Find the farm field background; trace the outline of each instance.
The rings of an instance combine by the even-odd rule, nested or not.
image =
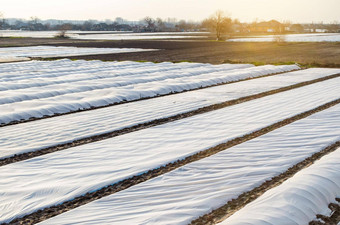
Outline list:
[[[340,42],[340,34],[336,33],[314,33],[310,34],[291,34],[281,35],[287,43],[288,42]],[[262,36],[256,36],[252,37],[252,36],[245,38],[232,38],[227,41],[236,42],[273,42],[275,35],[264,35]]]
[[[208,32],[170,32],[134,33],[130,32],[96,31],[68,31],[68,35],[73,39],[94,40],[137,40],[160,39],[193,39],[197,38],[201,39],[208,38],[211,34]],[[305,34],[284,34],[285,41],[290,42],[340,42],[340,34],[334,33],[307,33]],[[0,34],[4,37],[15,37],[38,38],[52,38],[58,34],[58,31],[22,31],[0,30]],[[276,35],[263,35],[261,36],[250,36],[245,38],[233,37],[227,40],[233,42],[272,42],[275,36]]]
[[[91,40],[61,39],[45,38],[1,38],[0,47],[11,47],[39,45],[66,46],[81,47],[104,48],[130,48],[157,49],[160,51],[149,52],[114,54],[79,56],[69,57],[72,59],[77,59],[115,61],[124,61],[128,60],[137,61],[166,62],[166,61],[179,62],[185,61],[217,64],[226,63],[252,63],[256,65],[298,63],[305,67],[331,67],[340,68],[340,42],[287,42],[279,45],[272,42],[261,42],[261,45],[257,42],[219,42],[208,40],[195,39],[161,40],[123,40],[125,41]]]
[[[206,33],[177,33],[135,34],[81,32],[75,35],[93,37],[86,40],[42,38],[38,35],[34,38],[0,38],[0,53],[5,63],[0,63],[0,191],[0,224],[98,224],[98,220],[105,224],[243,224],[284,224],[288,221],[299,224],[314,223],[320,215],[328,218],[337,213],[340,197],[339,169],[337,165],[340,143],[340,89],[339,42],[317,42],[285,43],[217,42],[204,40]],[[150,38],[172,36],[165,40],[100,40],[97,36],[108,37],[142,36]],[[329,38],[337,35],[295,35],[294,38]],[[263,209],[265,213],[258,213],[257,208]],[[294,218],[289,214],[295,210]]]
[[[183,39],[190,38],[188,39],[199,38],[206,38],[209,32],[165,32],[141,33],[125,32],[103,31],[68,31],[67,33],[70,38],[74,39],[97,40],[137,40],[160,39]],[[24,31],[0,30],[1,37],[17,37],[40,38],[52,38],[56,36],[60,31]]]

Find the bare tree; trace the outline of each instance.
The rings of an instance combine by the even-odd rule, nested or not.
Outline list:
[[[2,30],[4,28],[5,20],[3,15],[0,11],[0,30]],[[0,32],[0,37],[4,36],[3,35],[1,31]]]
[[[39,23],[40,19],[38,17],[34,16],[30,17],[29,25],[29,29],[32,30],[38,30]]]
[[[85,21],[82,25],[82,30],[89,31],[91,31],[92,30],[95,23],[93,22],[95,21],[89,20]]]
[[[285,36],[286,31],[290,28],[291,24],[291,22],[287,20],[288,21],[284,21],[281,23],[277,23],[274,30],[275,30],[273,40],[273,42],[276,42],[278,44],[282,44],[286,42],[286,34]]]
[[[180,31],[186,31],[189,27],[186,21],[184,20],[180,20],[177,25],[177,27],[178,27]]]
[[[280,33],[276,33],[273,37],[273,42],[274,42],[280,45],[281,44],[285,43],[286,41],[286,36],[284,34]]]
[[[59,38],[68,38],[70,37],[66,34],[68,30],[69,30],[73,27],[72,26],[71,24],[63,24],[59,27],[58,31],[59,30],[58,34],[54,37]]]
[[[156,24],[155,20],[150,17],[146,17],[143,19],[144,21],[147,25],[147,30],[150,31],[154,31],[155,29],[155,22]]]
[[[31,16],[33,17],[30,17],[30,23],[35,24],[36,24],[41,20],[37,17],[35,16]]]
[[[165,27],[165,24],[161,18],[157,18],[156,21],[156,25],[158,29],[158,31],[164,31]]]
[[[5,24],[5,21],[3,13],[0,12],[0,29],[3,29]]]
[[[216,35],[216,39],[219,40],[223,40],[223,37],[226,33],[231,32],[232,28],[232,20],[229,16],[228,18],[223,11],[216,11],[212,16],[207,19],[203,21],[203,26],[205,26],[214,31]]]

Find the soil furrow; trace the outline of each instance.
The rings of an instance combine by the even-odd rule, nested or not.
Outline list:
[[[331,211],[332,212],[330,216],[326,216],[318,214],[316,216],[318,220],[314,220],[309,223],[309,225],[338,225],[340,222],[340,198],[336,198],[337,203],[330,203],[328,207]]]
[[[333,75],[309,81],[303,82],[289,86],[257,94],[244,97],[237,99],[224,102],[204,107],[184,113],[179,114],[169,117],[160,119],[156,119],[149,122],[136,125],[122,129],[107,133],[84,138],[74,141],[70,143],[66,143],[50,147],[35,151],[19,154],[6,158],[0,160],[0,166],[2,166],[21,161],[62,150],[72,147],[78,146],[114,137],[136,131],[159,125],[182,119],[219,109],[249,101],[259,98],[267,96],[301,87],[315,83],[338,77],[340,76],[340,74]]]
[[[285,172],[265,182],[259,186],[249,191],[242,194],[236,198],[229,201],[223,206],[207,214],[202,216],[195,220],[190,223],[192,225],[209,225],[216,224],[226,219],[242,208],[246,205],[255,200],[267,191],[281,184],[285,181],[294,176],[299,171],[308,167],[312,164],[317,160],[330,153],[338,149],[340,145],[340,141],[338,141],[320,151],[321,152],[316,153],[297,164],[290,168]],[[309,224],[320,224],[318,223],[311,223]]]
[[[207,86],[205,87],[196,88],[179,92],[176,92],[165,94],[160,95],[152,97],[144,97],[139,99],[128,101],[124,101],[103,106],[92,106],[91,108],[83,109],[77,109],[79,110],[63,113],[58,113],[51,115],[47,115],[42,117],[36,118],[38,117],[33,117],[29,119],[25,120],[18,120],[3,124],[0,124],[0,128],[6,126],[29,122],[39,120],[55,117],[60,116],[76,113],[86,111],[109,107],[122,104],[144,100],[155,98],[162,97],[170,95],[178,94],[190,91],[193,91],[208,88],[239,82],[248,80],[252,79],[256,79],[266,77],[280,74],[287,73],[288,72],[279,72],[281,73],[277,73],[269,74],[252,78],[248,78],[235,81],[225,82]],[[291,70],[293,71],[288,71],[290,72],[297,71],[295,70]]]
[[[229,141],[187,157],[184,159],[176,161],[155,169],[150,170],[143,174],[126,179],[114,184],[107,186],[96,191],[78,197],[72,200],[64,202],[64,203],[40,210],[20,218],[15,219],[9,223],[2,223],[5,224],[35,224],[42,221],[98,199],[126,189],[132,186],[161,175],[187,164],[208,157],[226,149],[270,132],[274,130],[324,110],[340,103],[340,97],[339,99],[329,102],[318,107],[276,123],[246,135],[233,139]],[[340,141],[332,145],[317,153],[296,165],[291,168],[286,172],[261,185],[261,186],[243,194],[237,198],[227,203],[227,205],[216,210],[209,214],[204,216],[193,222],[193,224],[212,224],[222,218],[225,218],[226,214],[230,213],[232,208],[235,211],[256,198],[267,190],[281,183],[293,175],[300,170],[311,164],[316,160],[340,146]]]

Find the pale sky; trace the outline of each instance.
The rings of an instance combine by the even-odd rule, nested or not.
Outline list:
[[[340,0],[0,0],[0,11],[8,18],[19,18],[28,19],[32,16],[36,16],[41,19],[63,19],[82,20],[91,19],[102,20],[109,19],[113,20],[117,17],[122,17],[129,20],[138,20],[148,16],[152,17],[185,19],[188,20],[199,21],[209,16],[217,10],[222,10],[227,12],[233,18],[237,18],[243,22],[250,22],[257,18],[260,20],[266,20],[275,19],[280,21],[287,20],[300,23],[307,22],[318,22],[322,21],[326,23],[336,21],[340,22]]]

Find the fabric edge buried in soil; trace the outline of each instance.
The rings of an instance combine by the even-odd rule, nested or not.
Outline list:
[[[11,154],[16,154],[16,156],[4,158],[0,159],[0,166],[28,159],[68,148],[106,139],[153,126],[162,124],[176,120],[215,110],[247,101],[285,91],[325,80],[334,78],[339,76],[340,74],[328,75],[327,76],[318,78],[318,76],[312,78],[317,78],[317,79],[305,81],[303,79],[301,83],[293,83],[291,86],[281,87],[274,85],[272,89],[265,89],[261,92],[255,94],[250,92],[249,96],[236,99],[231,99],[233,98],[228,99],[229,96],[225,96],[227,101],[226,102],[218,103],[208,106],[206,103],[202,103],[202,109],[196,104],[200,102],[195,102],[194,106],[199,109],[183,113],[180,111],[178,115],[172,116],[169,114],[170,117],[164,116],[159,117],[163,119],[156,119],[146,123],[140,123],[136,125],[124,127],[125,124],[122,125],[123,129],[117,129],[114,125],[118,126],[114,123],[109,126],[111,130],[116,129],[111,132],[104,130],[108,128],[109,123],[103,124],[102,125],[100,130],[101,134],[96,134],[95,132],[97,127],[95,125],[92,130],[93,134],[86,132],[86,136],[89,137],[82,138],[81,129],[77,131],[70,131],[68,127],[73,126],[75,130],[78,124],[82,128],[83,128],[85,120],[80,120],[75,123],[73,122],[77,119],[76,115],[80,116],[91,115],[91,113],[95,113],[95,111],[84,112],[82,113],[53,118],[34,122],[29,125],[30,132],[22,132],[18,137],[17,135],[13,136],[12,134],[20,132],[14,132],[20,128],[27,130],[28,124],[24,124],[2,128],[5,133],[3,137],[7,141],[1,144],[0,148],[15,149],[19,147],[14,140],[21,138],[24,140],[31,140],[35,143],[44,140],[42,144],[45,145],[40,148],[34,147],[32,150],[32,143],[28,141],[21,146],[29,149],[26,152],[19,149]],[[107,119],[108,113],[107,115],[108,108],[98,109],[97,113],[102,114],[94,118],[86,118],[86,120],[91,120],[91,123],[101,116]],[[76,140],[71,142],[66,139],[61,143],[57,141],[58,136],[65,136],[61,129],[65,129],[68,138],[73,138],[71,140]],[[166,100],[173,102],[176,95],[168,96],[162,97]],[[300,71],[287,73],[281,75],[295,74],[300,74],[302,72],[308,73],[308,69],[304,71]],[[44,134],[45,133],[46,138],[43,138],[41,134],[35,136],[34,130],[38,130]],[[162,99],[145,100],[144,104],[153,101],[160,102],[158,101]],[[65,123],[63,119],[72,118],[72,123]],[[128,105],[113,107],[116,111],[118,107],[125,109]],[[199,92],[200,97],[204,91],[210,89],[203,89],[195,92]],[[277,75],[278,76],[262,78],[266,80],[275,78],[281,76]],[[140,105],[141,102],[134,102],[129,106]],[[242,84],[259,81],[260,80],[249,80]],[[182,93],[182,97],[187,95],[194,92],[188,92]],[[218,87],[209,88],[215,91],[222,86],[216,86]],[[208,90],[207,99],[212,100],[210,98],[211,94]],[[37,126],[37,124],[43,125],[45,121],[49,123],[41,127]],[[53,131],[44,129],[45,126],[53,129]],[[60,125],[53,126],[53,121]],[[187,110],[189,110],[189,104],[186,104]],[[51,143],[50,146],[46,146],[47,142]],[[147,110],[144,115],[149,116]],[[236,88],[235,84],[229,84]],[[139,107],[138,111],[144,109]],[[117,118],[118,120],[120,118],[118,113]],[[182,105],[178,102],[178,107]],[[114,110],[109,112],[114,114]],[[147,116],[145,120],[149,120]],[[58,131],[58,126],[61,128]],[[184,111],[181,107],[180,110]],[[279,89],[273,89],[275,87]]]
[[[321,214],[330,211],[327,206],[337,198],[340,194],[340,164],[338,163],[340,159],[340,145],[333,152],[321,158],[308,167],[303,169],[287,180],[278,186],[269,190],[257,199],[240,210],[219,224],[221,225],[252,224],[256,224],[260,221],[265,221],[269,224],[281,224],[289,218],[293,223],[300,224],[307,224],[314,219],[316,219],[316,214]],[[266,212],[271,212],[269,216]],[[278,205],[280,206],[278,210]]]
[[[339,139],[337,135],[340,131],[336,125],[340,120],[336,115],[340,110],[340,104],[306,118],[295,122],[262,136],[243,143],[204,159],[189,164],[153,179],[147,181],[120,192],[95,201],[66,213],[46,221],[40,224],[66,224],[71,223],[94,224],[96,220],[109,224],[118,224],[123,221],[130,224],[161,224],[165,223],[178,224],[187,224],[195,213],[221,206],[227,201],[225,195],[232,196],[236,193],[241,194],[245,191],[251,192],[257,185],[280,174],[278,177],[282,176],[288,168],[293,168],[300,164],[307,165],[317,159],[314,154],[319,154],[320,150],[334,151],[334,146],[339,146]],[[247,171],[237,172],[242,165],[248,170],[261,168],[264,170]],[[239,179],[240,183],[233,183],[232,176],[235,180]],[[270,177],[261,176],[265,171]],[[332,133],[325,133],[325,131],[333,129]],[[245,164],[232,164],[239,161]],[[248,175],[242,183],[244,174]],[[313,130],[307,134],[306,130]],[[293,175],[289,173],[285,178]],[[208,192],[216,193],[216,196]],[[191,202],[186,205],[185,201]],[[182,218],[187,216],[186,221]],[[329,149],[329,144],[333,149]],[[282,152],[286,157],[282,157]],[[221,172],[224,167],[225,172]],[[207,224],[206,222],[197,224]]]
[[[242,69],[238,69],[227,71],[226,74],[222,73],[212,76],[203,77],[208,73],[202,74],[199,81],[196,75],[195,81],[172,79],[166,82],[149,82],[147,87],[144,83],[127,86],[123,89],[114,88],[117,93],[107,94],[108,89],[100,89],[90,90],[92,95],[100,95],[100,98],[86,98],[84,92],[68,93],[75,90],[62,90],[62,92],[67,92],[67,94],[63,93],[55,96],[55,91],[42,92],[43,96],[50,96],[47,98],[41,99],[34,95],[30,97],[25,96],[25,102],[15,102],[5,105],[0,105],[0,109],[5,106],[2,110],[11,111],[13,107],[27,109],[22,111],[8,114],[3,114],[0,118],[3,124],[2,126],[6,126],[29,121],[74,113],[82,111],[95,109],[129,102],[177,93],[204,88],[257,77],[265,76],[281,72],[299,69],[297,66],[270,66],[268,65],[261,68],[253,67]],[[81,102],[65,101],[65,98],[81,98]],[[28,111],[27,104],[32,105]],[[17,98],[21,99],[22,95]],[[109,87],[110,90],[114,87]],[[10,102],[10,99],[5,100]],[[55,102],[52,105],[51,101]]]
[[[201,116],[197,116],[184,120],[179,123],[183,125],[183,121],[190,126],[187,128],[194,129],[197,135],[198,129],[202,129],[203,135],[205,136],[209,136],[209,141],[215,141],[210,139],[213,137],[218,138],[216,128],[224,130],[223,136],[225,139],[225,130],[222,126],[228,126],[230,131],[230,126],[229,122],[235,123],[238,126],[243,129],[247,129],[247,133],[251,132],[248,127],[244,128],[244,125],[240,124],[240,122],[247,123],[244,119],[239,122],[232,118],[232,114],[238,117],[242,116],[241,112],[237,109],[242,106],[243,113],[247,113],[243,110],[248,110],[249,112],[248,116],[256,116],[251,120],[254,124],[256,120],[264,122],[262,118],[256,113],[260,113],[255,110],[263,110],[265,118],[270,118],[270,122],[266,120],[267,124],[271,124],[276,121],[279,121],[283,119],[282,117],[287,117],[295,115],[309,109],[313,106],[324,103],[329,101],[330,98],[336,98],[333,96],[338,94],[335,87],[337,87],[337,83],[332,80],[332,82],[326,81],[320,83],[297,89],[283,93],[277,94],[274,97],[270,96],[263,98],[260,102],[267,102],[263,106],[263,108],[259,109],[259,99],[254,101],[245,103],[234,107],[228,108],[227,112],[231,115],[226,115],[224,110],[217,110],[216,112],[204,114],[203,118],[208,117],[209,119],[207,120],[209,125],[213,125],[212,122],[212,117],[216,122],[216,126],[211,127],[211,132],[214,132],[214,134],[207,134],[206,127],[207,129],[207,125],[202,125],[203,122]],[[52,165],[47,165],[54,162],[50,160],[52,159],[56,160],[54,157],[61,154],[54,154],[45,157],[39,157],[33,160],[29,160],[19,163],[2,167],[0,170],[4,170],[0,174],[6,174],[6,170],[15,167],[19,166],[18,171],[20,174],[28,172],[28,169],[32,170],[35,164],[39,167],[41,166],[45,168],[44,170],[39,169],[35,172],[42,173],[48,172],[51,174]],[[71,160],[74,156],[69,150],[62,152],[63,160],[67,165],[67,168],[62,168],[67,170],[62,173],[62,175],[66,173],[71,177],[70,171],[71,173],[70,167],[80,167],[77,163],[81,163],[85,159],[80,155],[84,153],[88,156],[87,160],[94,160],[98,161],[98,158],[94,158],[91,155],[89,151],[78,151],[74,152],[76,155],[77,161],[74,161],[74,163],[68,163],[67,160]],[[160,128],[164,127],[166,129],[170,128],[168,126],[159,126],[154,129],[147,129],[142,132],[135,132],[131,137],[135,137],[136,134],[139,138],[141,137],[140,133],[149,132],[148,130],[154,130],[159,136]],[[92,180],[85,182],[90,186],[93,181],[89,175],[82,177],[80,172],[86,172],[86,167],[81,165],[82,171],[71,171],[73,172],[77,172],[78,179],[83,178],[81,179],[88,178]],[[110,165],[115,164],[112,160],[107,157],[102,155],[98,151],[106,152],[101,146],[100,150],[93,152],[98,157],[98,155],[104,157],[104,160],[109,160]],[[98,187],[108,185],[116,182],[111,180],[102,184],[103,183],[99,183],[98,176],[96,176],[97,181],[95,185]],[[36,178],[26,177],[30,179],[26,182],[40,182],[36,180],[40,177],[37,174]],[[199,120],[198,127],[193,127],[193,123],[189,122],[192,120]],[[194,145],[196,144],[202,148],[201,143],[197,143],[196,138],[191,146],[195,149]],[[143,151],[143,156],[151,157],[154,161],[157,157],[149,155],[145,155],[146,152]],[[310,96],[310,91],[318,92],[318,95]],[[277,113],[268,115],[268,108]],[[172,127],[169,133],[172,137],[175,130]],[[181,142],[181,143],[185,149],[189,150],[187,144]],[[47,176],[43,175],[44,179],[55,179],[50,176],[52,175]],[[112,154],[112,148],[114,149],[110,141],[110,154]],[[130,140],[127,145],[131,147],[131,145],[134,139]],[[238,112],[237,115],[233,113],[232,108],[236,108],[235,110]],[[63,185],[62,189],[58,189],[58,193],[63,190],[66,191]],[[186,130],[182,132],[188,133],[192,133],[193,131]],[[174,144],[169,142],[169,147],[177,147],[172,145]],[[265,125],[255,125],[259,128],[263,127]],[[25,169],[21,167],[25,165],[30,166]],[[94,174],[94,168],[91,168],[91,174]],[[141,174],[142,169],[137,169],[139,170],[137,174]],[[131,133],[128,135],[124,135],[124,138],[131,136]],[[24,193],[25,187],[21,186],[21,189]],[[101,162],[101,167],[105,164],[102,160]],[[21,185],[25,185],[27,185],[22,180]],[[115,143],[120,139],[114,138]],[[163,160],[163,164],[158,164],[158,166],[164,165],[165,162]],[[291,98],[295,100],[295,102],[290,102]],[[220,116],[227,118],[228,120],[220,118]],[[142,159],[143,166],[147,166]],[[58,176],[58,174],[52,173],[53,176]],[[167,151],[161,154],[169,153],[168,148]],[[250,119],[245,114],[244,118]],[[296,95],[298,95],[300,99],[296,99]],[[281,124],[289,123],[289,120]],[[87,147],[92,147],[94,146],[89,144]],[[232,133],[236,131],[235,129],[232,129]],[[123,169],[122,167],[119,167],[119,171]],[[51,189],[49,192],[55,194]],[[201,140],[203,143],[208,140]],[[199,152],[199,149],[196,149],[195,152]],[[55,162],[58,163],[62,161],[58,160]],[[56,165],[58,167],[56,169],[60,170],[61,168]],[[179,159],[179,155],[174,158]],[[155,164],[153,167],[154,168],[158,167]],[[75,182],[74,177],[71,182]],[[40,164],[44,161],[45,165]],[[183,130],[181,128],[177,127],[179,130]],[[225,149],[223,145],[221,150]],[[46,171],[46,168],[49,168],[49,171]],[[17,207],[18,208],[20,202],[18,202]],[[139,150],[143,149],[138,147],[138,151]],[[313,109],[310,113],[314,113]],[[195,132],[191,135],[195,136]],[[11,202],[13,202],[13,198],[11,198]],[[27,199],[30,201],[35,199]],[[178,123],[173,122],[173,125]],[[150,145],[147,145],[149,150]],[[118,157],[115,153],[115,158]],[[52,201],[52,198],[47,199]],[[160,148],[156,150],[159,152]],[[136,163],[140,161],[140,157],[137,162]],[[171,158],[167,160],[172,161]],[[39,204],[43,202],[40,200]],[[274,102],[269,99],[275,100]],[[294,119],[300,119],[298,117]],[[131,153],[129,150],[129,156]],[[131,163],[131,160],[127,160]],[[14,172],[16,170],[10,170]],[[227,124],[222,125],[226,122]],[[219,142],[222,143],[221,139]],[[333,102],[332,104],[337,104]],[[151,137],[149,135],[148,139]],[[164,144],[162,142],[162,147]],[[76,149],[75,147],[72,151]],[[85,186],[81,188],[86,188]],[[65,197],[70,197],[69,195]],[[156,141],[151,139],[149,140]],[[223,141],[228,141],[228,139],[226,140]],[[147,171],[148,169],[143,170]],[[338,79],[334,79],[337,81]],[[66,158],[64,156],[68,156]],[[112,171],[112,167],[110,170]],[[102,144],[103,142],[99,143]],[[309,114],[304,115],[305,116]],[[166,138],[166,136],[163,137]],[[132,168],[135,169],[135,167]],[[55,182],[52,183],[55,184]]]
[[[316,84],[283,93],[278,94],[274,96],[269,96],[259,100],[254,100],[254,101],[245,103],[234,107],[228,108],[228,110],[218,110],[212,113],[208,113],[203,116],[197,116],[187,119],[180,121],[181,126],[185,126],[188,130],[184,130],[178,126],[175,130],[173,127],[169,130],[169,124],[166,126],[159,126],[154,129],[149,129],[124,136],[123,140],[130,137],[134,138],[128,141],[127,140],[128,147],[132,147],[131,144],[138,150],[138,154],[143,149],[142,146],[138,147],[133,143],[137,134],[139,140],[141,137],[140,133],[148,133],[147,140],[155,141],[152,137],[150,140],[150,132],[156,132],[157,136],[159,136],[160,129],[164,129],[169,131],[169,136],[170,134],[172,138],[174,132],[180,135],[174,138],[181,138],[179,131],[187,133],[194,136],[196,140],[191,140],[190,135],[188,140],[191,144],[192,149],[188,149],[187,143],[182,141],[180,144],[188,151],[195,151],[192,153],[198,152],[200,148],[205,149],[212,145],[215,145],[215,140],[218,140],[218,143],[232,139],[233,135],[229,135],[227,139],[225,139],[226,133],[221,134],[215,129],[220,129],[225,130],[224,126],[230,127],[230,122],[235,123],[236,121],[235,128],[239,126],[240,135],[251,132],[250,127],[245,127],[234,119],[232,115],[243,118],[242,122],[248,124],[249,121],[244,121],[244,118],[251,119],[247,116],[252,116],[253,120],[252,121],[254,126],[260,128],[266,126],[263,124],[271,124],[275,122],[279,121],[286,117],[292,116],[309,109],[313,106],[327,102],[331,98],[335,98],[334,95],[338,94],[336,90],[332,87],[338,84],[333,80],[331,81],[326,81]],[[105,186],[116,182],[111,180],[112,178],[108,181],[99,182],[99,178],[97,175],[96,178],[95,185],[94,183],[89,174],[82,176],[82,172],[87,173],[86,165],[89,166],[87,160],[93,160],[98,161],[98,158],[94,158],[90,155],[95,153],[96,157],[104,157],[104,160],[109,160],[110,167],[112,167],[113,159],[108,159],[107,155],[105,155],[105,148],[104,150],[102,145],[99,149],[94,152],[92,151],[79,151],[75,148],[71,150],[64,151],[58,154],[54,153],[46,157],[38,157],[33,160],[29,160],[11,165],[6,166],[1,168],[3,176],[6,176],[6,170],[12,168],[12,175],[14,176],[15,167],[19,166],[17,173],[22,174],[34,170],[37,175],[33,178],[28,176],[27,184],[22,179],[21,183],[21,187],[22,193],[25,193],[25,184],[29,189],[31,193],[30,183],[38,182],[39,174],[47,172],[52,175],[47,177],[43,175],[44,179],[54,179],[61,175],[62,175],[62,179],[68,179],[72,177],[70,173],[76,172],[78,179],[90,179],[91,180],[86,182],[87,185],[94,185],[94,190],[98,189],[101,186]],[[168,146],[164,146],[165,143],[160,143],[162,147],[168,150],[165,152],[160,152],[163,154],[171,154],[170,158],[167,158],[168,162],[181,158],[185,156],[181,149],[176,149],[180,146],[174,146],[173,142],[168,142],[169,147],[174,148],[181,152],[182,157],[178,155],[174,156],[172,155],[176,152],[169,152]],[[143,157],[150,157],[154,160],[161,160],[163,163],[156,165],[155,161],[151,162],[155,165],[150,168],[154,168],[158,166],[164,165],[165,162],[163,157],[159,158],[155,157],[155,155],[151,155],[150,148],[150,144],[141,143],[142,145],[146,144],[149,153],[147,156],[143,151]],[[143,170],[145,171],[149,170],[145,167],[151,167],[145,164],[144,160],[142,165],[146,169],[132,167],[134,168],[130,168],[138,172],[135,174],[140,174]],[[63,189],[57,188],[59,194],[57,195],[61,194],[63,198],[70,198],[70,196],[65,196],[61,191],[67,191],[66,185],[61,188]],[[108,153],[113,154],[115,159],[117,156],[118,152],[112,152],[113,147],[111,141],[108,141],[110,148]],[[196,138],[198,138],[198,132],[202,132],[202,137],[208,136],[208,139],[199,140],[203,143],[198,142]],[[61,168],[58,166],[61,161],[67,164],[67,168]],[[311,90],[318,92],[319,94],[312,97],[309,94]],[[203,125],[202,117],[205,118],[210,118],[207,120],[208,124]],[[69,167],[79,167],[83,168],[79,171],[76,169],[71,171]],[[122,146],[118,143],[120,138],[115,138],[114,142],[119,145],[122,151]],[[296,94],[301,97],[292,104],[291,100],[296,98]],[[95,166],[95,168],[91,168],[91,174],[95,175],[94,174],[94,170],[98,165],[91,164],[91,166]],[[81,154],[86,154],[86,159],[85,163],[81,166],[77,163],[83,163],[84,159],[84,155]],[[211,127],[210,134],[208,134],[206,128],[209,123],[210,128]],[[64,159],[55,161],[55,157],[59,155]],[[265,102],[263,108],[259,108],[259,102]],[[192,120],[199,122],[195,128],[193,125]],[[244,115],[240,114],[239,110],[240,106],[243,110],[243,113],[247,113]],[[96,145],[90,144],[86,146],[92,149]],[[80,191],[86,188],[83,184],[81,189],[77,189],[75,191]],[[268,108],[271,108],[272,112],[276,112],[274,113],[268,114]],[[50,189],[48,193],[54,194],[58,194]],[[159,154],[161,149],[157,148],[156,154]],[[215,121],[217,123],[212,124],[211,116]],[[59,172],[55,174],[52,170],[57,169]],[[233,108],[238,112],[237,115],[231,109]],[[134,158],[128,158],[130,164]],[[62,171],[59,170],[66,169],[62,174],[58,173]],[[19,203],[24,203],[21,201],[16,205],[19,210]],[[104,161],[101,161],[101,166],[105,165]],[[220,136],[218,135],[222,135],[223,140],[219,140]],[[133,151],[128,151],[130,157]],[[49,198],[48,200],[56,200],[56,198]],[[72,161],[75,156],[77,159],[76,161]],[[71,159],[72,163],[68,163],[66,162]],[[52,164],[54,164],[54,162],[56,167],[53,169]],[[28,166],[25,170],[23,167],[24,165]],[[230,132],[235,132],[238,131],[234,129]],[[136,159],[138,163],[141,159],[140,158]],[[37,168],[44,167],[44,170],[42,170]],[[43,205],[43,200],[38,203]],[[166,135],[161,137],[168,139]],[[187,155],[193,154],[189,152],[185,154]],[[65,178],[65,172],[69,175]],[[200,146],[205,143],[206,147]],[[30,201],[35,199],[24,199]],[[100,145],[105,142],[98,142]],[[73,176],[72,181],[73,183],[75,181]],[[171,125],[179,124],[175,122]],[[104,155],[101,155],[99,151],[101,151]],[[74,183],[72,189],[75,190]],[[120,165],[119,170],[123,169]],[[260,124],[255,123],[257,120]],[[76,150],[73,155],[72,151]],[[264,118],[258,116],[263,115]],[[263,121],[265,117],[267,121]],[[209,144],[205,142],[209,140]],[[13,198],[11,198],[11,202],[13,202]],[[224,119],[228,117],[228,120]],[[126,173],[125,169],[123,173]],[[116,176],[115,179],[119,179]],[[52,184],[55,184],[54,180]],[[62,185],[59,182],[58,185]],[[275,101],[270,101],[270,99]],[[188,129],[193,129],[192,131]],[[137,141],[140,143],[140,140]],[[45,169],[48,168],[48,171]],[[38,169],[36,172],[35,169]],[[228,114],[226,115],[226,111]],[[6,180],[5,178],[2,180]],[[10,190],[7,192],[11,192]],[[54,178],[52,177],[57,176]]]

